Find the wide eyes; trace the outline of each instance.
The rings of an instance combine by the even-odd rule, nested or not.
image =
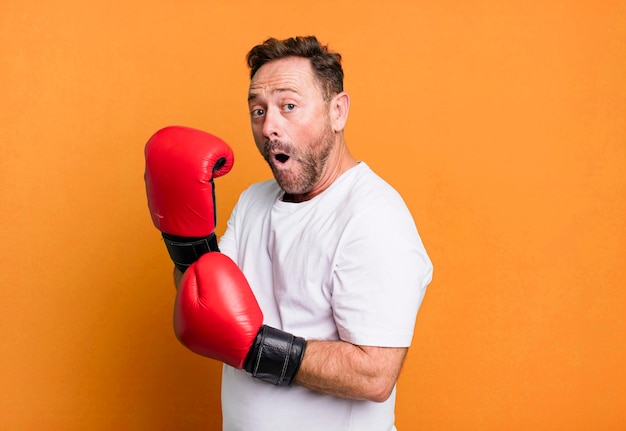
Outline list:
[[[266,110],[258,108],[256,109],[251,110],[251,116],[254,118],[258,118],[264,115]]]
[[[259,118],[265,115],[266,114],[266,110],[262,108],[255,108],[250,111],[251,117],[254,118]],[[297,106],[293,103],[288,103],[283,105],[283,111],[286,112],[290,112],[295,110]]]

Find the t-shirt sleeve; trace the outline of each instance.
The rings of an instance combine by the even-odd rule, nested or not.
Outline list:
[[[346,230],[336,257],[333,279],[332,307],[340,338],[353,344],[384,347],[408,347],[412,340],[416,317],[432,275],[433,267],[420,238],[411,215],[402,200],[370,207],[356,218]]]
[[[226,255],[230,258],[237,264],[239,265],[237,251],[237,228],[236,230],[240,204],[241,206],[241,195],[227,222],[225,233],[220,237],[219,244],[220,252]]]

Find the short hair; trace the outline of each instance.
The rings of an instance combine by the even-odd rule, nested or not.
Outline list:
[[[341,54],[334,52],[330,52],[327,45],[322,45],[315,36],[299,36],[281,40],[274,38],[269,38],[249,51],[246,58],[247,64],[250,69],[250,80],[254,77],[255,73],[265,64],[274,60],[290,57],[300,57],[309,59],[314,73],[320,84],[324,97],[327,101],[337,94],[343,91],[343,79],[344,75],[341,63]]]

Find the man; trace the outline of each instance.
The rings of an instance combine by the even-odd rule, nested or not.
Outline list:
[[[341,57],[320,44],[315,37],[297,37],[281,41],[272,38],[253,48],[247,57],[251,77],[248,101],[253,136],[257,147],[273,171],[274,179],[252,185],[242,193],[218,246],[221,253],[208,253],[192,265],[183,278],[180,268],[175,270],[179,287],[176,310],[176,330],[180,340],[195,352],[224,361],[222,388],[223,428],[229,431],[323,430],[394,431],[395,386],[412,337],[416,316],[433,271],[408,209],[397,192],[362,162],[358,162],[350,153],[343,135],[351,100],[343,88]],[[245,290],[246,300],[228,298],[218,309],[197,311],[197,294],[205,289],[212,290],[215,285],[227,285],[219,295],[228,296],[246,281],[236,295]],[[222,282],[212,272],[229,264],[221,259],[227,255],[236,265],[232,272],[241,271],[246,280]],[[228,309],[227,326],[207,336],[203,331],[223,324],[212,316],[222,313],[222,308]],[[225,333],[235,333],[242,346],[220,337]],[[245,315],[246,330],[230,324]],[[241,350],[245,353],[225,353],[222,344]],[[194,292],[190,300],[182,291]]]

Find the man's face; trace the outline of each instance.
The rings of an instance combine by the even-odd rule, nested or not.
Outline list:
[[[275,177],[282,189],[290,195],[306,195],[312,191],[322,176],[328,158],[335,141],[335,134],[330,124],[328,103],[324,99],[320,87],[316,80],[308,59],[297,57],[291,57],[283,59],[271,61],[260,68],[251,80],[248,101],[253,135],[258,149],[270,166]]]

